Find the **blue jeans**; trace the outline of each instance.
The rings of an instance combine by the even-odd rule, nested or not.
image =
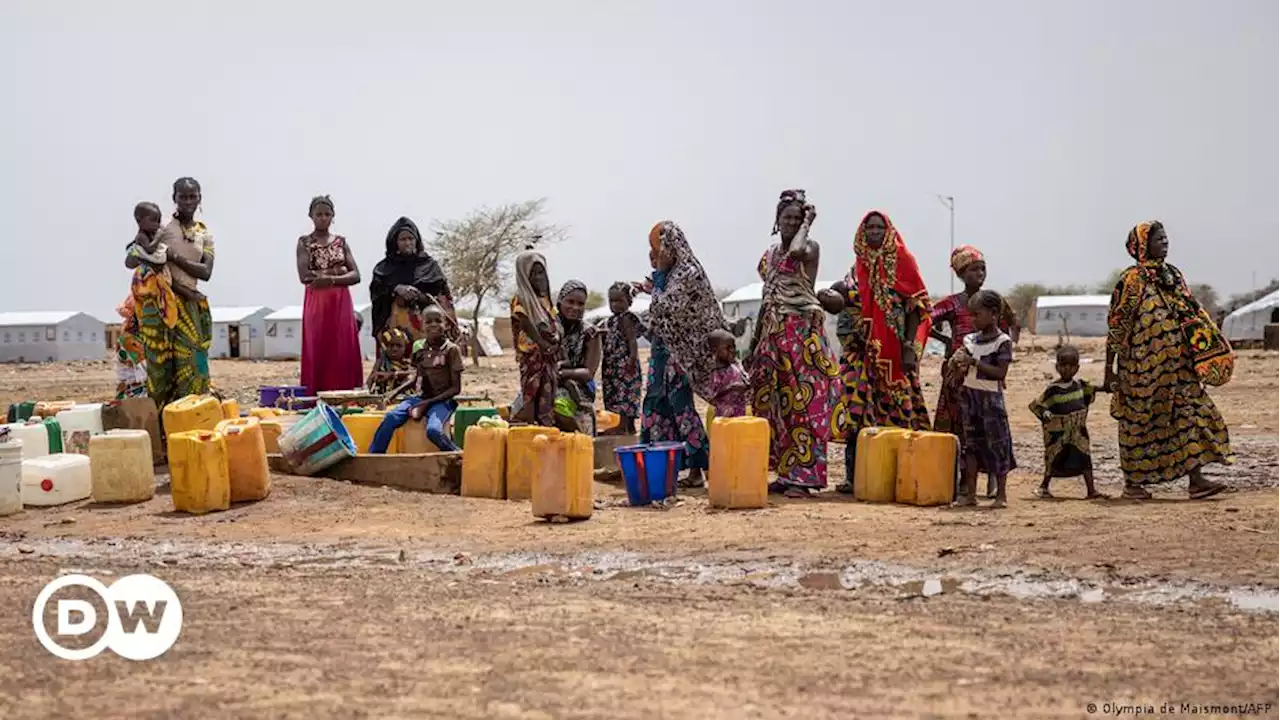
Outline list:
[[[412,397],[405,400],[388,412],[376,431],[369,450],[370,454],[384,454],[392,439],[395,431],[407,423],[410,417],[410,411],[421,402],[418,398]],[[444,427],[458,406],[453,399],[433,404],[427,408],[425,413],[427,438],[442,451],[449,452],[459,449],[444,432]]]

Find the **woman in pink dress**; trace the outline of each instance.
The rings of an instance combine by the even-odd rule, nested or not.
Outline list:
[[[318,196],[311,201],[309,213],[315,229],[311,234],[299,238],[297,246],[297,267],[300,280],[306,288],[303,311],[301,384],[311,393],[359,388],[364,382],[356,320],[349,287],[360,282],[359,270],[345,238],[329,233],[330,225],[334,216],[334,205],[328,196]]]

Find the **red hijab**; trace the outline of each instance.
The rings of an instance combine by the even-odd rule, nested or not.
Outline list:
[[[919,312],[921,317],[913,343],[918,359],[928,336],[931,323],[929,313],[930,299],[916,261],[886,214],[873,210],[863,217],[856,233],[854,246],[856,261],[853,270],[860,301],[863,324],[866,329],[868,354],[883,368],[887,365],[889,382],[904,383],[906,379],[902,371],[902,341],[899,334],[907,312]],[[872,216],[879,216],[885,223],[884,241],[879,248],[871,248],[866,241],[866,222]]]

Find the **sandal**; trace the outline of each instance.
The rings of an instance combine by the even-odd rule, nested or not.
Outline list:
[[[1131,500],[1148,500],[1153,498],[1152,494],[1143,488],[1134,486],[1135,487],[1126,487],[1121,496],[1122,499]]]
[[[838,493],[849,495],[852,495],[854,491],[853,484],[850,482],[845,482],[840,484],[835,488]]]
[[[1101,500],[1110,499],[1110,496],[1095,490],[1091,493],[1087,494],[1086,500]]]
[[[1033,497],[1040,499],[1055,499],[1048,488],[1038,487],[1033,491]]]
[[[786,489],[787,490],[783,493],[784,497],[792,499],[802,499],[811,497],[810,491],[806,488],[792,486]]]
[[[977,501],[975,497],[971,496],[962,496],[956,499],[955,499],[951,506],[956,508],[967,507],[973,507],[977,505]]]
[[[1226,486],[1218,483],[1207,482],[1197,488],[1189,488],[1189,496],[1191,500],[1199,500],[1214,496],[1226,490]]]
[[[695,478],[686,476],[677,480],[677,487],[684,489],[696,489],[705,487],[705,477],[701,476]]]
[[[773,481],[768,484],[767,490],[769,494],[783,494],[788,490],[788,485],[780,481]]]

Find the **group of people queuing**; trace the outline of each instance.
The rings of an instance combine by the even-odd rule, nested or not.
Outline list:
[[[615,432],[641,434],[641,442],[676,441],[685,445],[682,487],[701,486],[709,459],[708,427],[694,406],[701,397],[719,418],[754,414],[770,423],[770,491],[801,499],[827,486],[828,444],[844,443],[845,480],[836,490],[852,493],[859,431],[870,426],[949,432],[958,437],[962,465],[956,504],[975,505],[979,475],[987,475],[986,496],[996,508],[1006,505],[1006,478],[1017,466],[1003,390],[1018,333],[1017,318],[1000,294],[984,288],[988,270],[983,252],[967,244],[952,251],[950,265],[965,289],[933,304],[915,258],[885,212],[868,211],[854,233],[853,262],[843,279],[826,288],[815,287],[823,248],[809,235],[818,215],[804,190],[784,190],[774,210],[773,241],[758,261],[763,300],[745,354],[739,351],[710,280],[681,227],[669,220],[654,225],[648,236],[651,272],[640,281],[617,281],[608,290],[609,317],[598,325],[585,321],[588,288],[578,280],[565,281],[553,294],[547,260],[534,249],[517,255],[510,318],[520,380],[511,420],[596,435],[597,401],[621,418]],[[1166,262],[1169,240],[1160,222],[1146,222],[1131,230],[1125,247],[1136,263],[1124,271],[1112,294],[1104,383],[1100,388],[1078,378],[1079,352],[1064,346],[1056,353],[1058,376],[1029,407],[1044,426],[1045,471],[1037,496],[1049,497],[1052,477],[1084,477],[1088,497],[1101,497],[1094,486],[1087,415],[1098,391],[1111,392],[1111,414],[1118,422],[1125,499],[1151,498],[1144,486],[1188,477],[1191,498],[1205,498],[1225,489],[1202,475],[1206,464],[1233,462],[1226,425],[1204,387],[1230,380],[1232,351],[1175,266]],[[371,451],[385,451],[395,429],[414,418],[425,421],[428,438],[443,450],[455,449],[443,430],[456,407],[463,371],[460,331],[447,278],[410,218],[400,217],[386,234],[386,253],[369,282],[378,358],[368,378],[362,377],[357,315],[349,291],[362,277],[346,239],[330,232],[335,204],[322,195],[309,203],[313,232],[297,239],[297,270],[304,292],[301,383],[314,392],[365,387],[399,401],[374,437]],[[134,208],[139,231],[127,249],[126,266],[134,270],[130,296],[119,310],[126,320],[119,346],[122,396],[148,394],[160,405],[185,394],[208,392],[212,319],[197,282],[210,280],[214,262],[213,235],[196,214],[202,198],[199,182],[184,177],[173,184],[174,215],[167,224],[152,202]],[[930,337],[945,343],[945,360],[932,422],[920,382],[920,357]],[[837,316],[839,347],[833,349],[824,330],[827,314]],[[632,312],[632,300],[642,292],[652,298],[646,314]],[[650,344],[647,370],[641,367],[640,339]]]

